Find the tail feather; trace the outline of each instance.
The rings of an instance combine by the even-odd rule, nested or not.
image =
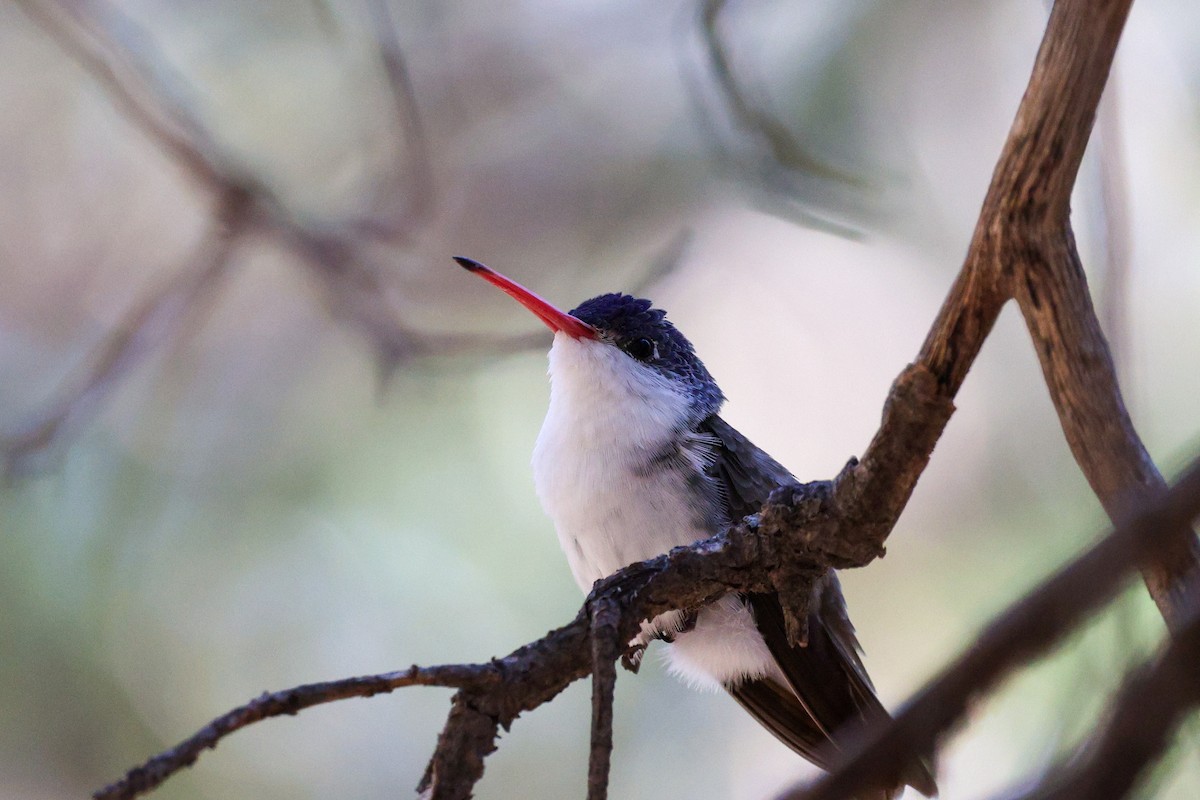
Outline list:
[[[857,641],[845,613],[836,579],[831,575],[829,581],[820,586],[809,619],[808,643],[803,647],[792,647],[787,639],[782,607],[774,594],[750,594],[746,598],[754,613],[756,623],[789,686],[781,686],[767,677],[728,689],[732,695],[776,737],[821,768],[826,770],[852,730],[891,719],[878,699],[857,653]],[[858,800],[891,800],[908,784],[929,798],[938,795],[930,759],[922,758],[905,765],[893,785],[880,788]]]

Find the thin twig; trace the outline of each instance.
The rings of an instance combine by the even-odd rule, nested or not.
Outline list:
[[[415,665],[403,671],[304,685],[263,695],[218,717],[188,739],[131,770],[119,780],[94,793],[95,800],[125,800],[148,792],[179,770],[194,763],[203,751],[215,748],[220,740],[239,729],[268,718],[296,714],[305,708],[353,697],[369,697],[409,686],[435,686],[453,688],[494,686],[502,679],[491,664],[476,665],[450,665],[421,668]]]
[[[606,800],[609,780],[613,737],[613,704],[617,676],[616,663],[621,651],[618,626],[621,619],[620,609],[610,598],[604,597],[592,604],[591,635],[593,681],[591,742],[588,777],[588,800]]]

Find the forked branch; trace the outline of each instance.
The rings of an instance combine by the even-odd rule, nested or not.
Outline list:
[[[852,566],[868,551],[869,533],[860,552],[845,547],[859,526],[844,523],[831,505],[809,502],[824,495],[821,485],[777,491],[757,524],[748,521],[721,535],[624,569],[599,584],[573,622],[502,658],[481,664],[437,667],[304,686],[264,696],[222,716],[179,745],[154,758],[95,795],[98,800],[130,799],[153,788],[227,735],[251,723],[334,700],[372,695],[412,684],[460,688],[422,786],[433,797],[467,797],[482,773],[484,757],[495,749],[495,736],[521,713],[551,700],[570,683],[593,672],[595,632],[603,626],[617,643],[630,640],[641,622],[671,608],[698,608],[729,590],[758,591],[770,586],[773,572],[803,556],[812,564]],[[810,796],[799,790],[791,796],[825,800],[849,796],[909,761],[960,720],[970,700],[992,688],[1003,676],[1047,651],[1093,609],[1112,597],[1136,565],[1156,558],[1178,530],[1200,515],[1200,461],[1196,461],[1168,493],[997,618],[962,657],[912,700],[890,726],[868,734],[862,746]],[[618,647],[605,654],[615,660]]]

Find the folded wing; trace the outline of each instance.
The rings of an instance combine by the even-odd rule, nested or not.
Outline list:
[[[831,569],[814,584],[808,624],[808,641],[806,647],[792,647],[788,641],[782,608],[775,594],[750,594],[743,597],[753,612],[757,626],[788,685],[769,678],[746,681],[726,688],[733,697],[781,741],[821,768],[827,768],[838,747],[838,731],[849,723],[863,724],[889,718],[876,696],[859,654],[860,648],[835,574]],[[729,520],[736,520],[760,510],[773,488],[796,480],[785,468],[714,414],[700,428],[719,442],[709,470],[722,488],[722,500]],[[901,779],[926,795],[936,795],[937,787],[926,763],[911,764]],[[881,794],[890,797],[900,785]]]

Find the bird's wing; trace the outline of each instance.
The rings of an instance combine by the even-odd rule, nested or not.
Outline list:
[[[782,609],[773,594],[757,594],[748,596],[759,630],[801,699],[814,708],[819,723],[831,732],[849,717],[885,713],[875,698],[873,688],[859,656],[860,647],[847,613],[837,577],[830,571],[815,584],[810,613],[810,642],[807,647],[795,648],[788,645]],[[790,472],[718,416],[712,415],[699,428],[717,441],[709,469],[721,489],[721,497],[728,517],[732,522],[759,510],[775,487],[796,481]],[[802,694],[797,682],[804,686],[836,684],[845,690],[841,699],[814,697],[815,706]],[[828,707],[830,714],[819,713]]]
[[[818,767],[828,768],[830,753],[827,736],[814,722],[810,712],[800,703],[793,690],[769,678],[753,679],[726,688],[729,693],[739,704],[780,741]]]
[[[723,505],[729,521],[735,522],[748,515],[758,512],[772,491],[779,486],[794,483],[795,479],[788,470],[751,442],[717,415],[712,415],[699,424],[698,432],[708,436],[713,448],[707,458],[707,470],[721,488]]]
[[[782,607],[774,594],[752,594],[747,596],[759,631],[791,687],[817,727],[836,745],[838,730],[848,723],[866,723],[888,718],[887,712],[880,703],[853,647],[857,644],[851,627],[841,628],[826,616],[827,602],[815,596],[814,608],[809,615],[808,643],[803,647],[793,647],[788,643]],[[833,588],[820,586],[833,576],[830,572],[814,588],[814,595],[836,593],[840,599],[834,578]]]
[[[877,699],[860,657],[860,648],[835,574],[830,570],[814,586],[808,622],[808,644],[803,647],[792,647],[787,638],[783,610],[775,594],[755,593],[744,597],[752,609],[757,627],[785,677],[794,696],[770,679],[752,680],[727,688],[736,700],[782,741],[819,766],[825,766],[831,753],[825,743],[837,744],[836,731],[847,723],[879,720],[889,715]],[[759,510],[773,489],[796,480],[786,469],[715,414],[702,423],[699,430],[719,440],[708,471],[722,489],[722,499],[728,519],[735,521]],[[904,777],[922,792],[937,791],[923,764],[920,773]]]

